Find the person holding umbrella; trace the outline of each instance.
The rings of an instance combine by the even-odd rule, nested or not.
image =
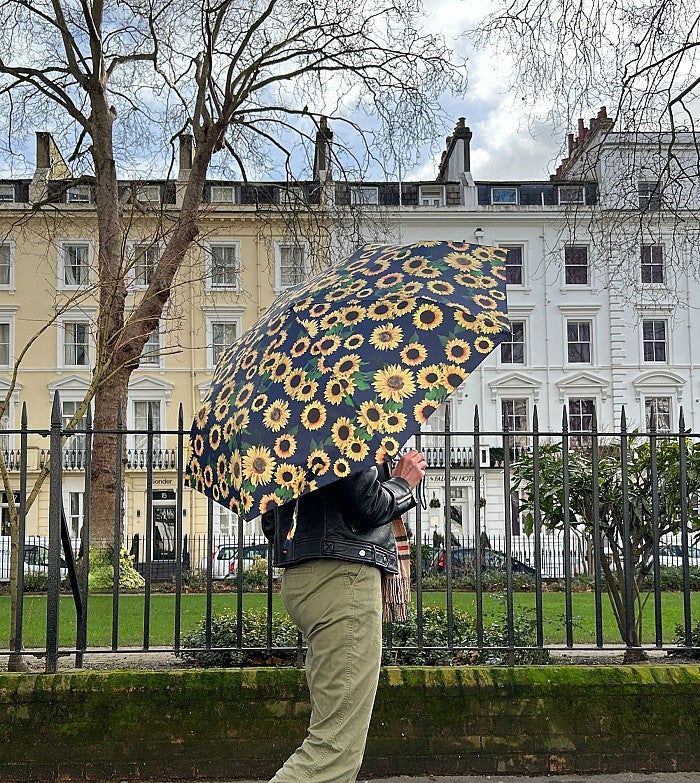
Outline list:
[[[308,645],[305,664],[312,709],[308,733],[303,743],[272,778],[272,783],[298,783],[303,780],[324,783],[354,781],[361,765],[378,682],[382,650],[382,574],[398,574],[399,566],[391,522],[416,504],[411,492],[425,475],[426,463],[422,454],[412,449],[399,460],[390,478],[380,482],[377,467],[353,474],[301,498],[263,516],[263,530],[273,540],[275,565],[283,567],[282,596],[286,610],[304,635]],[[296,529],[292,538],[287,538],[294,525]]]
[[[274,564],[283,568],[283,600],[309,642],[306,663],[312,711],[308,737],[273,778],[273,783],[347,783],[355,779],[362,757],[376,688],[381,648],[381,620],[403,620],[410,592],[408,541],[400,515],[416,505],[411,493],[425,473],[425,458],[411,450],[389,470],[400,449],[510,331],[506,308],[504,249],[432,240],[406,245],[368,245],[309,280],[279,295],[260,320],[220,356],[211,387],[192,425],[187,481],[194,488],[248,520],[262,514],[264,531],[273,542]]]

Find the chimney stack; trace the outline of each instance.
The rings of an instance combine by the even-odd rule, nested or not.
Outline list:
[[[441,182],[448,181],[460,181],[464,172],[470,172],[470,144],[472,137],[472,133],[464,117],[460,117],[451,136],[446,138],[446,148],[442,155],[437,181]]]
[[[179,137],[179,170],[178,179],[183,180],[188,179],[189,173],[192,168],[194,153],[194,140],[192,135],[183,133]]]
[[[327,117],[321,116],[316,134],[313,173],[313,180],[320,181],[330,178],[331,170],[331,148],[333,137],[333,133],[328,126]]]

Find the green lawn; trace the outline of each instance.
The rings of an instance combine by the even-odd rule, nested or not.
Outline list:
[[[174,594],[153,594],[151,598],[150,627],[150,646],[172,646],[174,642]],[[144,643],[143,626],[143,595],[122,595],[119,602],[119,646],[140,646]],[[88,606],[88,643],[90,647],[107,647],[111,646],[112,612],[112,595],[90,595]],[[24,604],[24,644],[26,648],[43,647],[45,638],[46,596],[27,595]],[[595,641],[594,595],[590,593],[573,593],[572,598],[575,643],[591,643]],[[565,641],[564,619],[565,607],[564,593],[543,593],[543,611],[545,643],[561,643]],[[670,592],[662,594],[663,635],[666,643],[671,642],[676,625],[683,620],[683,594]],[[206,598],[205,594],[183,594],[182,599],[181,627],[183,634],[197,627],[205,616]],[[67,647],[75,646],[75,613],[71,596],[61,596],[60,611],[60,646]],[[619,636],[606,595],[602,598],[604,642],[619,643]],[[0,596],[0,647],[7,648],[9,644],[9,596]],[[236,593],[220,593],[213,596],[214,614],[226,609],[236,611]],[[475,593],[454,592],[454,608],[475,612]],[[653,601],[650,597],[645,610],[644,643],[652,643],[654,630]],[[266,609],[267,595],[246,593],[244,597],[244,608]],[[484,594],[484,611],[487,616],[504,611],[497,595]],[[515,593],[514,600],[516,609],[535,608],[535,595],[528,593]],[[445,593],[432,592],[423,594],[424,606],[445,605]],[[700,616],[700,593],[691,593],[691,616],[696,621]],[[285,612],[279,594],[273,596],[273,611]]]

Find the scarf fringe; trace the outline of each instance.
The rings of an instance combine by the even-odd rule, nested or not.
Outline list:
[[[384,622],[404,622],[407,618],[407,608],[410,601],[411,592],[410,587],[410,549],[405,526],[401,517],[392,521],[392,529],[395,536],[399,573],[395,574],[382,571],[382,618]]]

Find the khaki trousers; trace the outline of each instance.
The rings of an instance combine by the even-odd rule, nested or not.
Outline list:
[[[282,580],[282,598],[287,611],[307,639],[306,672],[312,711],[307,735],[303,743],[274,776],[271,783],[354,783],[362,761],[377,687],[381,660],[381,577],[379,569],[369,565],[329,559],[317,559],[284,569]]]

